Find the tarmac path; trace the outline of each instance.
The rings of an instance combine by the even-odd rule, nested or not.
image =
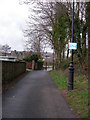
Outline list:
[[[60,93],[60,92],[53,81],[52,80],[48,72],[46,71],[32,71],[30,72],[16,83],[15,85],[2,95],[2,117],[5,118],[76,118],[76,117],[72,112],[68,106],[64,98]]]

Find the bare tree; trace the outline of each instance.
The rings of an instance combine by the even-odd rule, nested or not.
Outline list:
[[[25,32],[26,36],[29,37],[28,43],[32,43],[32,47],[33,49],[33,45],[37,43],[38,39],[40,39],[40,44],[41,42],[43,47],[43,44],[50,44],[54,49],[55,53],[57,57],[57,61],[60,63],[65,57],[65,53],[67,49],[67,57],[68,59],[69,50],[67,46],[70,41],[71,41],[72,31],[72,3],[68,2],[63,3],[61,2],[43,2],[35,1],[33,0],[33,4],[34,8],[32,10],[32,15],[29,16],[29,21],[27,25],[28,27]],[[87,31],[86,22],[86,5],[83,1],[82,3],[77,2],[76,4],[75,2],[75,14],[74,31],[75,31],[74,36],[74,42],[77,42],[79,47],[78,47],[77,51],[80,55],[81,50],[85,50],[86,52],[86,35]],[[26,0],[25,2],[26,4],[30,4],[30,0]],[[80,34],[82,33],[82,39],[80,35]],[[81,20],[80,17],[80,13],[81,15]],[[30,20],[33,19],[33,22]],[[85,17],[85,21],[84,19]],[[85,29],[85,33],[84,31]],[[81,46],[82,44],[82,48]]]
[[[3,45],[1,49],[2,49],[2,51],[5,55],[6,57],[7,53],[9,53],[11,51],[11,47],[7,44]]]

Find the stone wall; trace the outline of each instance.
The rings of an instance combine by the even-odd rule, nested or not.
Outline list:
[[[26,63],[24,62],[18,62],[6,61],[2,61],[2,83],[5,84],[9,83],[11,81],[17,77],[22,74],[26,71]]]

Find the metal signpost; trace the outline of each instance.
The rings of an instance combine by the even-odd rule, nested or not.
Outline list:
[[[73,90],[73,77],[74,77],[74,67],[73,67],[73,49],[71,49],[71,62],[69,66],[69,79],[68,79],[68,90]],[[73,0],[73,9],[72,9],[72,41],[71,42],[73,43],[74,42],[74,35],[73,34],[74,34],[74,0]],[[71,45],[69,44],[71,48],[73,48],[74,47],[72,43]],[[72,46],[71,46],[72,45]]]

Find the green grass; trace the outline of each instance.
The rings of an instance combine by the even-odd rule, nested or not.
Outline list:
[[[52,76],[52,77],[56,84],[60,89],[65,89],[67,85],[67,79],[65,75],[64,75],[62,71],[52,71],[50,72]]]
[[[60,70],[59,71],[53,70],[55,71],[50,71],[50,73],[54,81],[58,87],[64,95],[68,103],[73,110],[77,113],[78,117],[85,118],[89,117],[88,116],[88,82],[87,78],[83,75],[82,74],[78,76],[74,75],[75,76],[74,79],[74,90],[68,91],[67,90],[68,78],[65,73],[64,71]],[[66,94],[64,94],[64,91],[66,91]]]

